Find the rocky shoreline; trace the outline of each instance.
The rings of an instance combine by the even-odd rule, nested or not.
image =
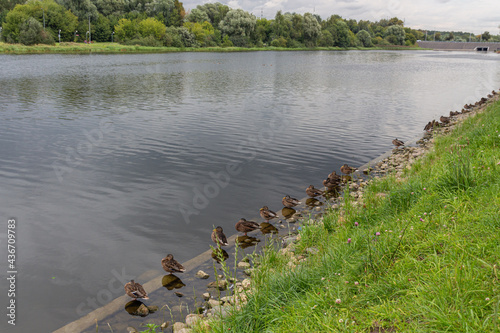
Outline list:
[[[393,149],[387,157],[383,158],[372,165],[367,164],[345,182],[342,189],[343,195],[325,200],[327,205],[318,204],[319,200],[311,203],[305,209],[300,210],[278,222],[277,227],[286,228],[282,222],[293,223],[298,227],[290,228],[289,233],[280,239],[282,248],[278,250],[280,255],[287,257],[288,265],[292,270],[319,251],[315,247],[306,248],[306,255],[296,255],[294,244],[300,240],[299,226],[305,224],[322,224],[322,216],[326,206],[340,212],[339,223],[343,217],[344,195],[349,195],[352,199],[351,204],[355,206],[363,205],[363,191],[372,181],[387,175],[394,175],[397,181],[403,181],[404,169],[410,169],[414,163],[425,155],[433,148],[434,137],[448,134],[459,124],[472,115],[484,111],[489,102],[499,100],[499,93],[493,92],[487,98],[483,98],[474,105],[467,105],[459,112],[451,112],[449,117],[442,116],[439,122],[434,120],[427,125],[424,135],[415,142],[415,146],[405,146]],[[203,331],[210,331],[211,321],[226,317],[234,311],[238,311],[247,301],[249,297],[254,291],[252,287],[251,275],[253,269],[249,259],[246,257],[237,264],[237,268],[244,271],[250,277],[240,280],[227,276],[219,275],[216,281],[207,285],[208,290],[203,295],[205,305],[197,310],[202,313],[186,315],[184,322],[175,322],[172,327],[174,333],[184,333],[195,332],[194,327]],[[228,289],[233,290],[232,295],[221,297],[212,296]],[[209,275],[199,270],[196,276],[201,279],[206,279]],[[161,325],[162,331],[168,327],[169,323],[165,322]],[[380,196],[386,196],[386,193],[379,193]],[[317,216],[311,216],[313,212]],[[257,266],[256,262],[252,263]]]

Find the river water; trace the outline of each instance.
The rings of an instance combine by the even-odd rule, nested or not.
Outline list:
[[[319,186],[326,175],[343,164],[360,165],[392,148],[391,140],[395,137],[404,140],[418,136],[426,123],[500,88],[500,58],[498,54],[456,53],[425,51],[375,51],[317,52],[190,53],[122,55],[0,55],[0,203],[2,262],[7,263],[6,243],[7,219],[16,218],[17,320],[15,327],[8,325],[4,314],[0,326],[13,332],[52,331],[123,294],[123,281],[151,269],[160,269],[160,259],[171,252],[181,263],[209,249],[212,226],[221,225],[228,235],[235,233],[234,224],[242,217],[259,220],[259,208],[266,204],[273,210],[282,209],[281,198],[286,194],[301,198],[309,184]],[[7,297],[7,266],[1,264],[1,298]]]

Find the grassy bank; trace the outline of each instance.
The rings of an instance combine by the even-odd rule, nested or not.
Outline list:
[[[311,51],[318,50],[329,51],[352,50],[391,50],[395,49],[399,50],[403,49],[416,50],[421,48],[416,47],[388,46],[380,48],[340,48],[336,47],[322,48],[279,48],[275,47],[255,48],[227,47],[191,48],[157,47],[152,47],[133,45],[123,45],[116,43],[95,43],[91,44],[73,43],[64,43],[53,45],[41,45],[27,46],[20,44],[14,44],[0,43],[0,54],[42,54],[46,53],[65,54],[118,53],[160,53],[183,52],[239,52],[262,51]]]
[[[320,222],[302,225],[298,242],[279,252],[269,249],[258,259],[259,263],[252,277],[254,291],[240,311],[210,325],[212,332],[500,332],[500,295],[499,291],[500,245],[500,101],[487,105],[485,111],[467,119],[448,134],[435,136],[433,148],[398,177],[395,173],[371,182],[364,190],[362,200],[356,202],[347,194],[340,210],[330,210]]]

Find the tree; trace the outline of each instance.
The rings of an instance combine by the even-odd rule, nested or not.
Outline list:
[[[146,37],[152,37],[157,40],[162,40],[166,32],[166,27],[163,23],[159,21],[154,18],[147,18],[147,19],[140,21],[138,25],[138,31],[143,38]]]
[[[168,23],[169,26],[174,26],[179,27],[183,25],[185,14],[186,14],[183,5],[183,3],[178,1],[179,0],[174,0],[174,7],[172,10],[172,12],[169,20]]]
[[[168,25],[174,8],[174,0],[154,0],[145,4],[145,10],[148,17],[154,17],[158,20],[162,21],[166,25]]]
[[[201,9],[197,8],[195,8],[186,16],[187,21],[192,22],[202,23],[206,21],[209,21],[210,23],[210,19],[207,13]]]
[[[364,47],[372,47],[373,45],[370,34],[365,30],[360,30],[356,35],[358,39]]]
[[[334,45],[334,42],[332,34],[327,30],[325,29],[321,31],[321,33],[320,37],[318,41],[319,46],[326,47],[330,47]]]
[[[252,32],[254,31],[256,23],[256,18],[254,15],[247,12],[241,9],[234,10],[230,10],[225,17],[219,24],[219,27],[223,33],[229,36],[236,36],[249,37]]]
[[[212,25],[207,20],[201,24],[197,22],[185,22],[184,27],[188,29],[192,33],[199,44],[203,46],[212,46],[216,45],[218,41],[215,40],[215,31]]]
[[[489,32],[487,31],[486,31],[480,36],[482,36],[482,40],[487,41],[491,38],[491,36]]]
[[[434,35],[434,40],[437,41],[441,41],[441,34],[440,32],[436,32]]]
[[[25,45],[44,44],[55,44],[55,43],[51,35],[47,32],[43,30],[42,24],[32,17],[29,17],[21,26],[19,36],[19,42]]]
[[[221,21],[222,21],[230,9],[227,5],[224,5],[218,2],[216,3],[207,3],[203,5],[199,5],[195,8],[203,11],[207,14],[209,18],[209,22],[211,23],[213,27],[218,27],[220,22]]]
[[[115,34],[119,41],[125,41],[134,38],[138,33],[137,25],[134,21],[125,18],[121,19],[120,19],[118,23],[115,27]]]
[[[316,46],[317,40],[319,38],[321,31],[321,27],[317,20],[315,16],[314,16],[310,13],[305,13],[304,16],[303,30],[304,38],[304,42],[309,46]]]
[[[387,28],[386,33],[386,38],[389,42],[390,43],[394,45],[404,45],[405,39],[405,32],[403,27],[399,25],[392,25]]]
[[[52,35],[52,39],[56,39],[60,29],[62,40],[69,40],[73,37],[73,33],[77,25],[77,17],[63,7],[52,0],[44,0],[42,1],[30,1],[23,5],[18,5],[12,10],[6,16],[2,34],[4,39],[10,42],[18,42],[21,24],[25,24],[27,20],[31,17],[42,23],[45,15],[45,30]],[[32,32],[36,30],[35,23],[31,22],[24,28]]]

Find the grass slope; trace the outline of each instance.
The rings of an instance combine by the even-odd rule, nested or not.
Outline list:
[[[259,259],[258,268],[251,278],[255,289],[248,302],[239,312],[211,325],[214,332],[500,332],[500,297],[499,288],[500,246],[500,101],[489,105],[485,111],[467,119],[450,134],[435,138],[434,148],[415,164],[400,178],[391,175],[372,182],[364,192],[363,205],[354,205],[346,198],[344,212],[332,211],[324,217],[323,222],[302,226],[300,240],[295,246],[295,255],[306,254],[305,248],[314,247],[320,251],[296,266],[290,258],[269,248]]]
[[[73,43],[58,43],[55,45],[41,45],[27,46],[20,44],[9,44],[0,42],[0,54],[41,54],[46,53],[69,54],[110,53],[159,53],[182,52],[238,52],[261,51],[311,51],[320,50],[329,51],[348,50],[345,48],[334,47],[302,48],[297,48],[293,49],[272,47],[258,48],[224,47],[190,48],[160,47],[151,47],[135,45],[123,45],[116,43],[95,43],[91,44]],[[421,48],[415,47],[389,46],[378,48],[347,48],[357,50],[384,50],[405,49],[416,50]]]

